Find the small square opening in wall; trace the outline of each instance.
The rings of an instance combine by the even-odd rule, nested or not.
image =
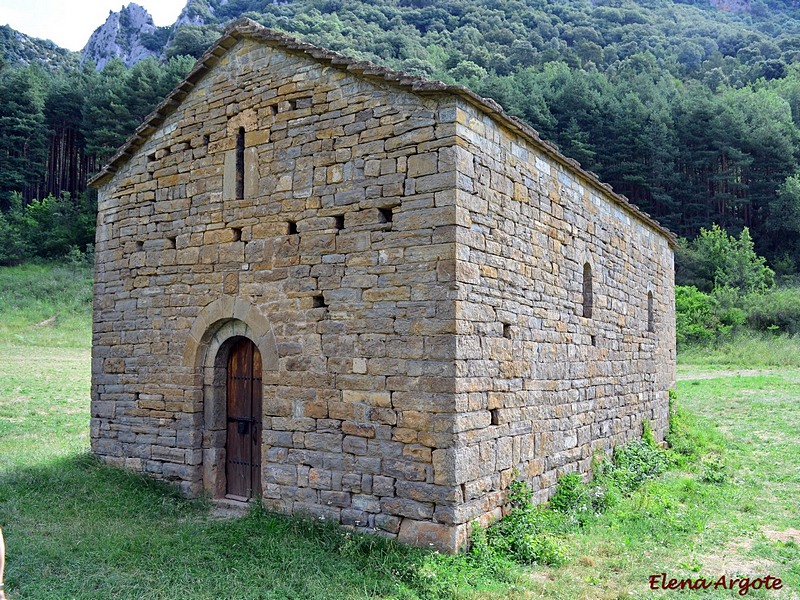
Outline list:
[[[294,221],[288,221],[287,224],[287,234],[289,235],[293,235],[298,233],[297,228],[297,223]]]
[[[392,223],[393,219],[393,207],[387,207],[385,208],[378,208],[379,214],[379,222],[384,223]]]
[[[210,137],[208,134],[204,134],[206,135],[203,135],[203,145],[208,146],[210,143]]]
[[[297,106],[297,100],[293,99],[287,101],[287,110],[296,110]]]
[[[167,236],[166,239],[167,249],[175,249],[176,247],[176,237],[174,236]]]
[[[315,295],[313,298],[313,308],[327,308],[327,304],[326,303],[323,294],[318,294],[320,295]]]
[[[143,251],[144,242],[142,241],[136,241],[135,246],[135,250],[136,252]]]
[[[342,230],[344,227],[345,218],[343,214],[341,215],[337,215],[334,217],[335,221],[335,228],[338,230]]]
[[[499,409],[495,408],[496,409],[490,409],[491,417],[491,425],[499,425]]]
[[[153,152],[149,154],[148,153],[147,158],[148,162],[152,162],[156,160],[156,154],[157,153]]]
[[[241,241],[242,232],[242,228],[235,227],[231,228],[231,229],[233,236],[233,241],[236,242]]]
[[[278,112],[278,105],[274,104],[267,107],[270,116],[276,116]]]
[[[503,323],[503,337],[507,339],[511,339],[512,336],[511,325],[507,323]]]

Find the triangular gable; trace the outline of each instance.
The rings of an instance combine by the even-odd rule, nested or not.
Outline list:
[[[243,17],[231,23],[214,45],[206,51],[183,81],[177,85],[143,122],[103,168],[88,182],[91,187],[98,187],[110,180],[113,176],[157,130],[169,115],[173,113],[197,84],[237,42],[243,39],[251,39],[293,53],[301,53],[319,61],[368,79],[383,81],[419,95],[438,94],[458,96],[491,117],[501,125],[522,137],[550,158],[605,191],[611,199],[638,219],[648,224],[666,237],[670,245],[674,247],[678,244],[675,235],[620,194],[616,193],[610,185],[600,180],[597,175],[582,168],[579,162],[560,153],[555,145],[541,138],[536,130],[520,119],[507,114],[496,101],[479,96],[465,87],[426,79],[364,61],[360,61],[307,43],[280,32],[263,27],[254,21]]]

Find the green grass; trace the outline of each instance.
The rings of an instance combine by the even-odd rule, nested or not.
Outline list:
[[[679,349],[678,358],[679,365],[712,366],[752,369],[768,367],[800,367],[800,336],[776,335],[748,332],[740,333],[716,343],[687,345]]]
[[[12,267],[0,267],[0,345],[42,346],[72,348],[88,348],[91,343],[92,275],[90,267],[43,263],[30,263]]]
[[[588,599],[685,597],[690,598],[739,598],[735,591],[667,592],[648,590],[648,576],[664,571],[672,577],[718,578],[721,574],[782,577],[785,587],[780,594],[751,591],[753,598],[796,598],[800,590],[800,547],[788,538],[800,535],[800,368],[770,368],[770,364],[724,363],[724,353],[697,362],[681,354],[679,372],[679,449],[694,456],[584,524],[559,535],[567,562],[558,567],[521,567],[504,560],[480,560],[468,555],[450,556],[399,546],[377,537],[356,535],[333,525],[272,515],[258,509],[242,519],[222,520],[212,517],[206,501],[182,499],[169,487],[139,475],[101,465],[88,454],[89,400],[89,313],[77,290],[61,293],[57,284],[49,288],[47,267],[18,267],[1,271],[4,322],[13,314],[28,320],[5,324],[0,342],[0,521],[8,547],[6,581],[10,599],[254,599],[263,598],[504,599],[529,598]],[[49,338],[30,327],[54,314],[64,315]],[[79,323],[80,335],[57,332],[70,318]],[[46,306],[35,316],[29,307],[32,293]],[[69,269],[51,268],[62,282],[71,282]],[[10,288],[21,308],[9,308]],[[59,338],[65,347],[49,347]]]
[[[183,500],[170,487],[133,473],[103,466],[88,454],[89,350],[0,347],[0,520],[9,550],[6,577],[9,599],[202,598],[521,598],[529,578],[520,568],[476,565],[464,556],[451,557],[394,544],[375,536],[358,536],[332,525],[256,511],[241,520],[221,520],[211,517],[207,502]]]

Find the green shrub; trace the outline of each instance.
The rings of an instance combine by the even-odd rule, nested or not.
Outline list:
[[[675,301],[676,307],[676,338],[679,345],[694,342],[706,343],[714,340],[722,333],[721,324],[716,314],[716,306],[713,296],[700,291],[695,286],[676,286],[675,291],[676,297]]]
[[[693,286],[704,292],[710,292],[719,287],[730,287],[746,293],[768,289],[774,285],[774,271],[766,265],[766,260],[755,252],[753,241],[746,226],[741,232],[738,238],[732,236],[715,224],[710,230],[702,229],[699,235],[692,241],[681,240],[676,255],[676,281],[682,285]]]
[[[589,488],[582,480],[582,476],[578,473],[570,473],[562,476],[559,480],[555,494],[551,497],[549,504],[550,508],[566,513],[578,511],[585,511],[591,509],[592,504]]]
[[[602,478],[611,483],[623,494],[629,494],[638,488],[646,481],[654,478],[666,471],[670,463],[667,453],[656,444],[643,440],[634,440],[615,448],[611,465],[600,474]]]
[[[701,480],[708,483],[717,484],[723,484],[728,482],[730,478],[726,465],[720,457],[716,456],[712,456],[702,461],[703,472],[702,470]]]
[[[509,559],[522,564],[538,564],[556,566],[566,562],[567,556],[564,542],[557,535],[565,530],[563,516],[540,505],[533,505],[531,487],[526,482],[514,481],[509,488],[508,500],[512,511],[503,519],[485,529],[473,527],[471,554],[481,560],[491,561],[503,559]]]
[[[800,333],[800,288],[796,287],[774,289],[763,293],[750,295],[746,300],[746,323],[749,328],[759,331],[772,331],[793,334]]]

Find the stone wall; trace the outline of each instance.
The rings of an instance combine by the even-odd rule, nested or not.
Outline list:
[[[232,48],[101,191],[98,224],[93,370],[92,449],[106,460],[179,482],[186,494],[219,493],[216,466],[222,466],[219,406],[208,407],[214,388],[215,351],[224,344],[217,330],[232,321],[257,342],[265,361],[264,505],[285,512],[302,512],[396,535],[405,517],[404,539],[418,538],[417,520],[430,520],[438,506],[460,503],[460,487],[435,485],[433,454],[451,443],[455,364],[453,281],[455,249],[454,99],[426,99],[245,39]],[[245,129],[244,198],[236,199],[235,143],[240,127]]]
[[[457,482],[463,486],[465,501],[454,520],[462,521],[500,512],[504,490],[516,472],[531,483],[539,501],[548,499],[559,476],[574,470],[588,472],[594,454],[641,435],[644,419],[662,440],[668,420],[668,391],[675,381],[673,252],[663,235],[633,215],[563,160],[559,162],[461,100],[457,108],[458,233],[456,278],[459,283],[457,318],[456,441],[452,450]],[[592,317],[584,317],[584,265],[592,270]]]
[[[559,472],[588,468],[592,452],[640,434],[643,418],[662,436],[666,422],[667,391],[674,378],[674,310],[672,304],[672,254],[664,237],[577,176],[567,164],[548,157],[461,98],[447,93],[415,94],[399,85],[245,35],[229,35],[206,74],[192,83],[186,96],[100,186],[96,259],[91,437],[93,450],[111,464],[133,468],[179,484],[186,495],[225,495],[225,355],[235,335],[252,339],[264,363],[263,504],[286,513],[302,512],[418,544],[453,550],[465,542],[470,521],[499,515],[505,488],[517,469],[545,499]],[[582,317],[582,268],[587,261],[594,273],[594,315]],[[647,332],[647,291],[655,298],[655,332]]]

